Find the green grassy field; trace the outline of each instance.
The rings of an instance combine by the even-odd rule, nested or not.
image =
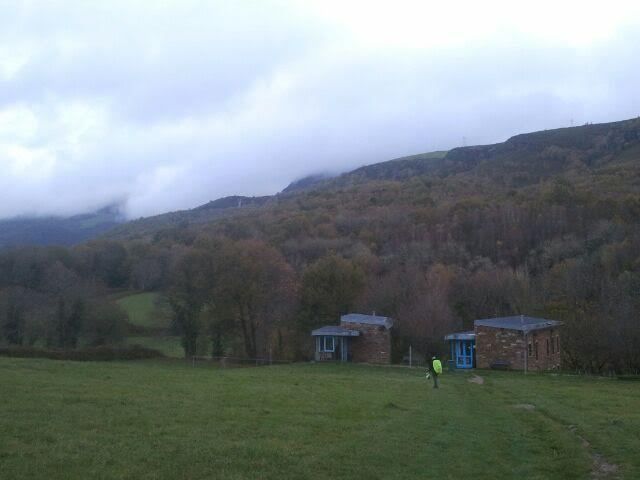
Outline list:
[[[640,385],[635,382],[573,377],[524,375],[504,372],[479,372],[485,384],[469,383],[469,373],[444,374],[440,390],[433,390],[417,369],[332,365],[303,365],[226,369],[211,367],[192,367],[180,362],[83,363],[1,358],[0,367],[0,477],[10,479],[34,478],[229,479],[447,479],[470,478],[567,479],[590,478],[595,465],[617,464],[618,470],[607,478],[640,478]]]
[[[170,316],[161,308],[156,305],[159,295],[158,293],[150,292],[125,296],[116,301],[128,314],[130,323],[137,326],[156,328],[168,328],[170,324]]]

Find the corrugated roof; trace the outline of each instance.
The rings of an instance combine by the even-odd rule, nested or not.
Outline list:
[[[474,326],[483,326],[495,328],[501,328],[526,332],[563,325],[563,322],[521,315],[522,316],[515,316],[474,320]]]
[[[322,336],[326,335],[333,336],[359,336],[360,334],[357,330],[353,330],[340,326],[325,326],[318,329],[312,331],[311,336]]]
[[[393,321],[391,318],[382,316],[368,315],[352,313],[353,314],[349,314],[341,316],[341,322],[348,323],[355,323],[376,325],[383,326],[389,330],[393,325]]]

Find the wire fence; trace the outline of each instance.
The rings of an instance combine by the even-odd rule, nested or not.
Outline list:
[[[272,357],[261,357],[255,358],[231,356],[193,356],[186,359],[193,367],[235,368],[248,367],[259,367],[281,365],[288,365],[296,363],[294,360],[277,359]],[[632,371],[624,373],[619,373],[614,371],[600,372],[596,373],[583,370],[563,369],[559,370],[551,371],[530,372],[534,373],[569,376],[616,377],[621,380],[636,381],[640,381],[640,372],[636,371]],[[412,353],[403,356],[401,362],[385,365],[377,365],[375,366],[399,367],[431,370],[431,361],[423,355]],[[470,372],[470,369],[457,370],[452,360],[442,359],[443,367],[450,371]]]
[[[200,366],[218,366],[223,368],[230,367],[251,367],[292,364],[293,362],[289,360],[275,359],[271,357],[250,358],[246,357],[222,356],[192,356],[189,359],[193,367]]]

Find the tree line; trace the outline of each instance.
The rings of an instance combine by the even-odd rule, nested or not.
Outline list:
[[[616,170],[591,178],[580,171],[515,188],[522,179],[461,174],[447,179],[425,174],[400,181],[378,181],[314,190],[284,197],[262,209],[202,225],[186,224],[134,238],[92,241],[72,248],[19,248],[0,252],[0,332],[5,344],[43,344],[71,349],[84,342],[94,345],[120,342],[127,332],[127,316],[112,300],[114,293],[128,291],[160,291],[172,313],[174,331],[181,337],[185,355],[194,355],[204,342],[207,354],[306,359],[311,353],[310,329],[339,322],[339,315],[351,311],[382,313],[395,319],[393,352],[397,361],[411,347],[424,353],[445,353],[444,334],[472,327],[473,319],[524,313],[565,321],[563,361],[566,369],[631,371],[640,369],[640,196],[632,185],[633,177]]]

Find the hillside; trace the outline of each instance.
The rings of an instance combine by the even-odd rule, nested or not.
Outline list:
[[[224,197],[194,208],[134,220],[106,232],[105,238],[119,239],[124,238],[143,238],[165,230],[189,225],[210,223],[221,219],[246,215],[265,207],[278,204],[282,200],[288,199],[312,190],[327,188],[337,185],[350,185],[375,180],[405,180],[425,173],[434,168],[438,161],[443,159],[447,152],[429,152],[361,167],[357,169],[340,175],[322,174],[310,175],[292,182],[279,194],[271,196],[252,197],[240,196]]]
[[[241,217],[287,202],[302,200],[308,193],[360,186],[365,189],[377,182],[392,182],[399,184],[418,178],[453,185],[464,179],[477,187],[481,183],[487,183],[496,191],[519,189],[543,183],[551,178],[567,178],[578,183],[586,183],[592,189],[594,181],[604,188],[612,181],[619,193],[633,192],[636,184],[627,184],[634,179],[637,158],[640,153],[639,119],[559,129],[517,135],[500,144],[456,148],[450,151],[432,152],[405,157],[366,166],[338,175],[323,174],[311,175],[293,182],[278,195],[257,197],[235,196],[224,197],[194,208],[139,219],[123,223],[112,207],[95,213],[67,218],[27,218],[0,221],[0,246],[17,245],[72,245],[101,236],[112,239],[147,238],[160,232],[190,225],[205,224],[228,218]]]
[[[286,193],[285,194],[298,192],[313,188],[324,181],[335,177],[335,175],[326,173],[322,174],[315,174],[309,175],[291,182],[288,186],[283,189],[282,193]]]
[[[191,210],[152,217],[123,225],[99,239],[68,250],[47,249],[14,251],[0,257],[0,322],[7,343],[42,342],[78,345],[85,335],[92,343],[122,340],[122,329],[103,327],[109,318],[82,305],[89,301],[93,303],[110,291],[160,292],[171,310],[173,332],[180,335],[185,355],[202,354],[310,359],[309,330],[334,323],[343,312],[375,312],[395,319],[392,356],[398,362],[408,351],[446,354],[443,335],[472,326],[474,319],[524,314],[563,321],[563,368],[590,372],[638,371],[640,363],[640,118],[626,121],[523,134],[499,144],[454,149],[444,154],[415,156],[368,166],[274,197],[228,197]],[[61,337],[51,321],[56,311],[75,326],[69,339]]]
[[[116,207],[107,207],[96,212],[68,217],[22,217],[10,219],[0,220],[0,248],[10,246],[37,245],[61,245],[68,246],[78,244],[98,236],[124,222]]]
[[[193,209],[146,218],[129,223],[108,233],[108,238],[130,238],[150,235],[164,229],[198,223],[202,224],[258,212],[266,208],[278,209],[287,204],[306,201],[320,193],[345,189],[367,191],[380,182],[387,182],[389,187],[405,187],[417,179],[428,182],[429,186],[424,192],[432,199],[453,198],[457,195],[507,193],[514,194],[516,190],[521,194],[540,187],[549,180],[562,179],[594,191],[615,185],[616,192],[608,191],[607,195],[635,192],[638,185],[638,159],[640,155],[640,118],[624,121],[567,128],[517,135],[500,144],[456,148],[447,152],[434,152],[405,157],[367,166],[333,177],[326,175],[313,175],[292,183],[281,194],[270,197],[244,198],[242,208],[237,208],[239,196],[230,201],[220,200],[221,206],[211,207],[215,202]],[[458,192],[461,183],[478,191]]]
[[[640,118],[626,121],[517,135],[501,144],[453,149],[441,158],[418,157],[374,165],[322,181],[304,190],[274,197],[262,206],[190,227],[155,232],[154,243],[159,246],[181,244],[196,248],[196,239],[221,238],[234,242],[254,240],[274,247],[300,276],[300,304],[296,320],[301,330],[331,322],[341,310],[378,311],[399,320],[397,352],[407,349],[410,341],[422,351],[442,349],[440,339],[446,332],[469,327],[473,319],[527,312],[566,321],[571,342],[565,364],[600,372],[604,368],[624,368],[619,362],[626,348],[616,340],[622,335],[640,349],[639,305],[637,293],[640,277]],[[325,293],[315,292],[319,279],[305,281],[305,271],[322,277],[322,268],[332,271],[338,267],[331,255],[346,259],[362,273],[364,280],[346,288],[357,292],[343,301],[344,292],[332,292],[330,284],[346,280],[328,279]],[[640,356],[631,353],[626,361],[640,366]]]
[[[271,197],[267,196],[258,197],[230,196],[214,200],[192,209],[172,212],[149,217],[145,217],[130,221],[110,230],[106,231],[104,237],[112,239],[131,238],[142,238],[160,232],[166,229],[181,228],[187,225],[200,224],[211,222],[227,217],[243,215],[264,206],[270,201]]]
[[[392,160],[364,166],[340,175],[320,174],[308,176],[293,182],[282,191],[283,194],[293,193],[313,189],[321,188],[337,184],[342,185],[350,184],[372,180],[405,180],[412,177],[425,174],[431,171],[439,165],[438,160],[442,160],[446,155],[447,151],[437,151],[397,158]]]

